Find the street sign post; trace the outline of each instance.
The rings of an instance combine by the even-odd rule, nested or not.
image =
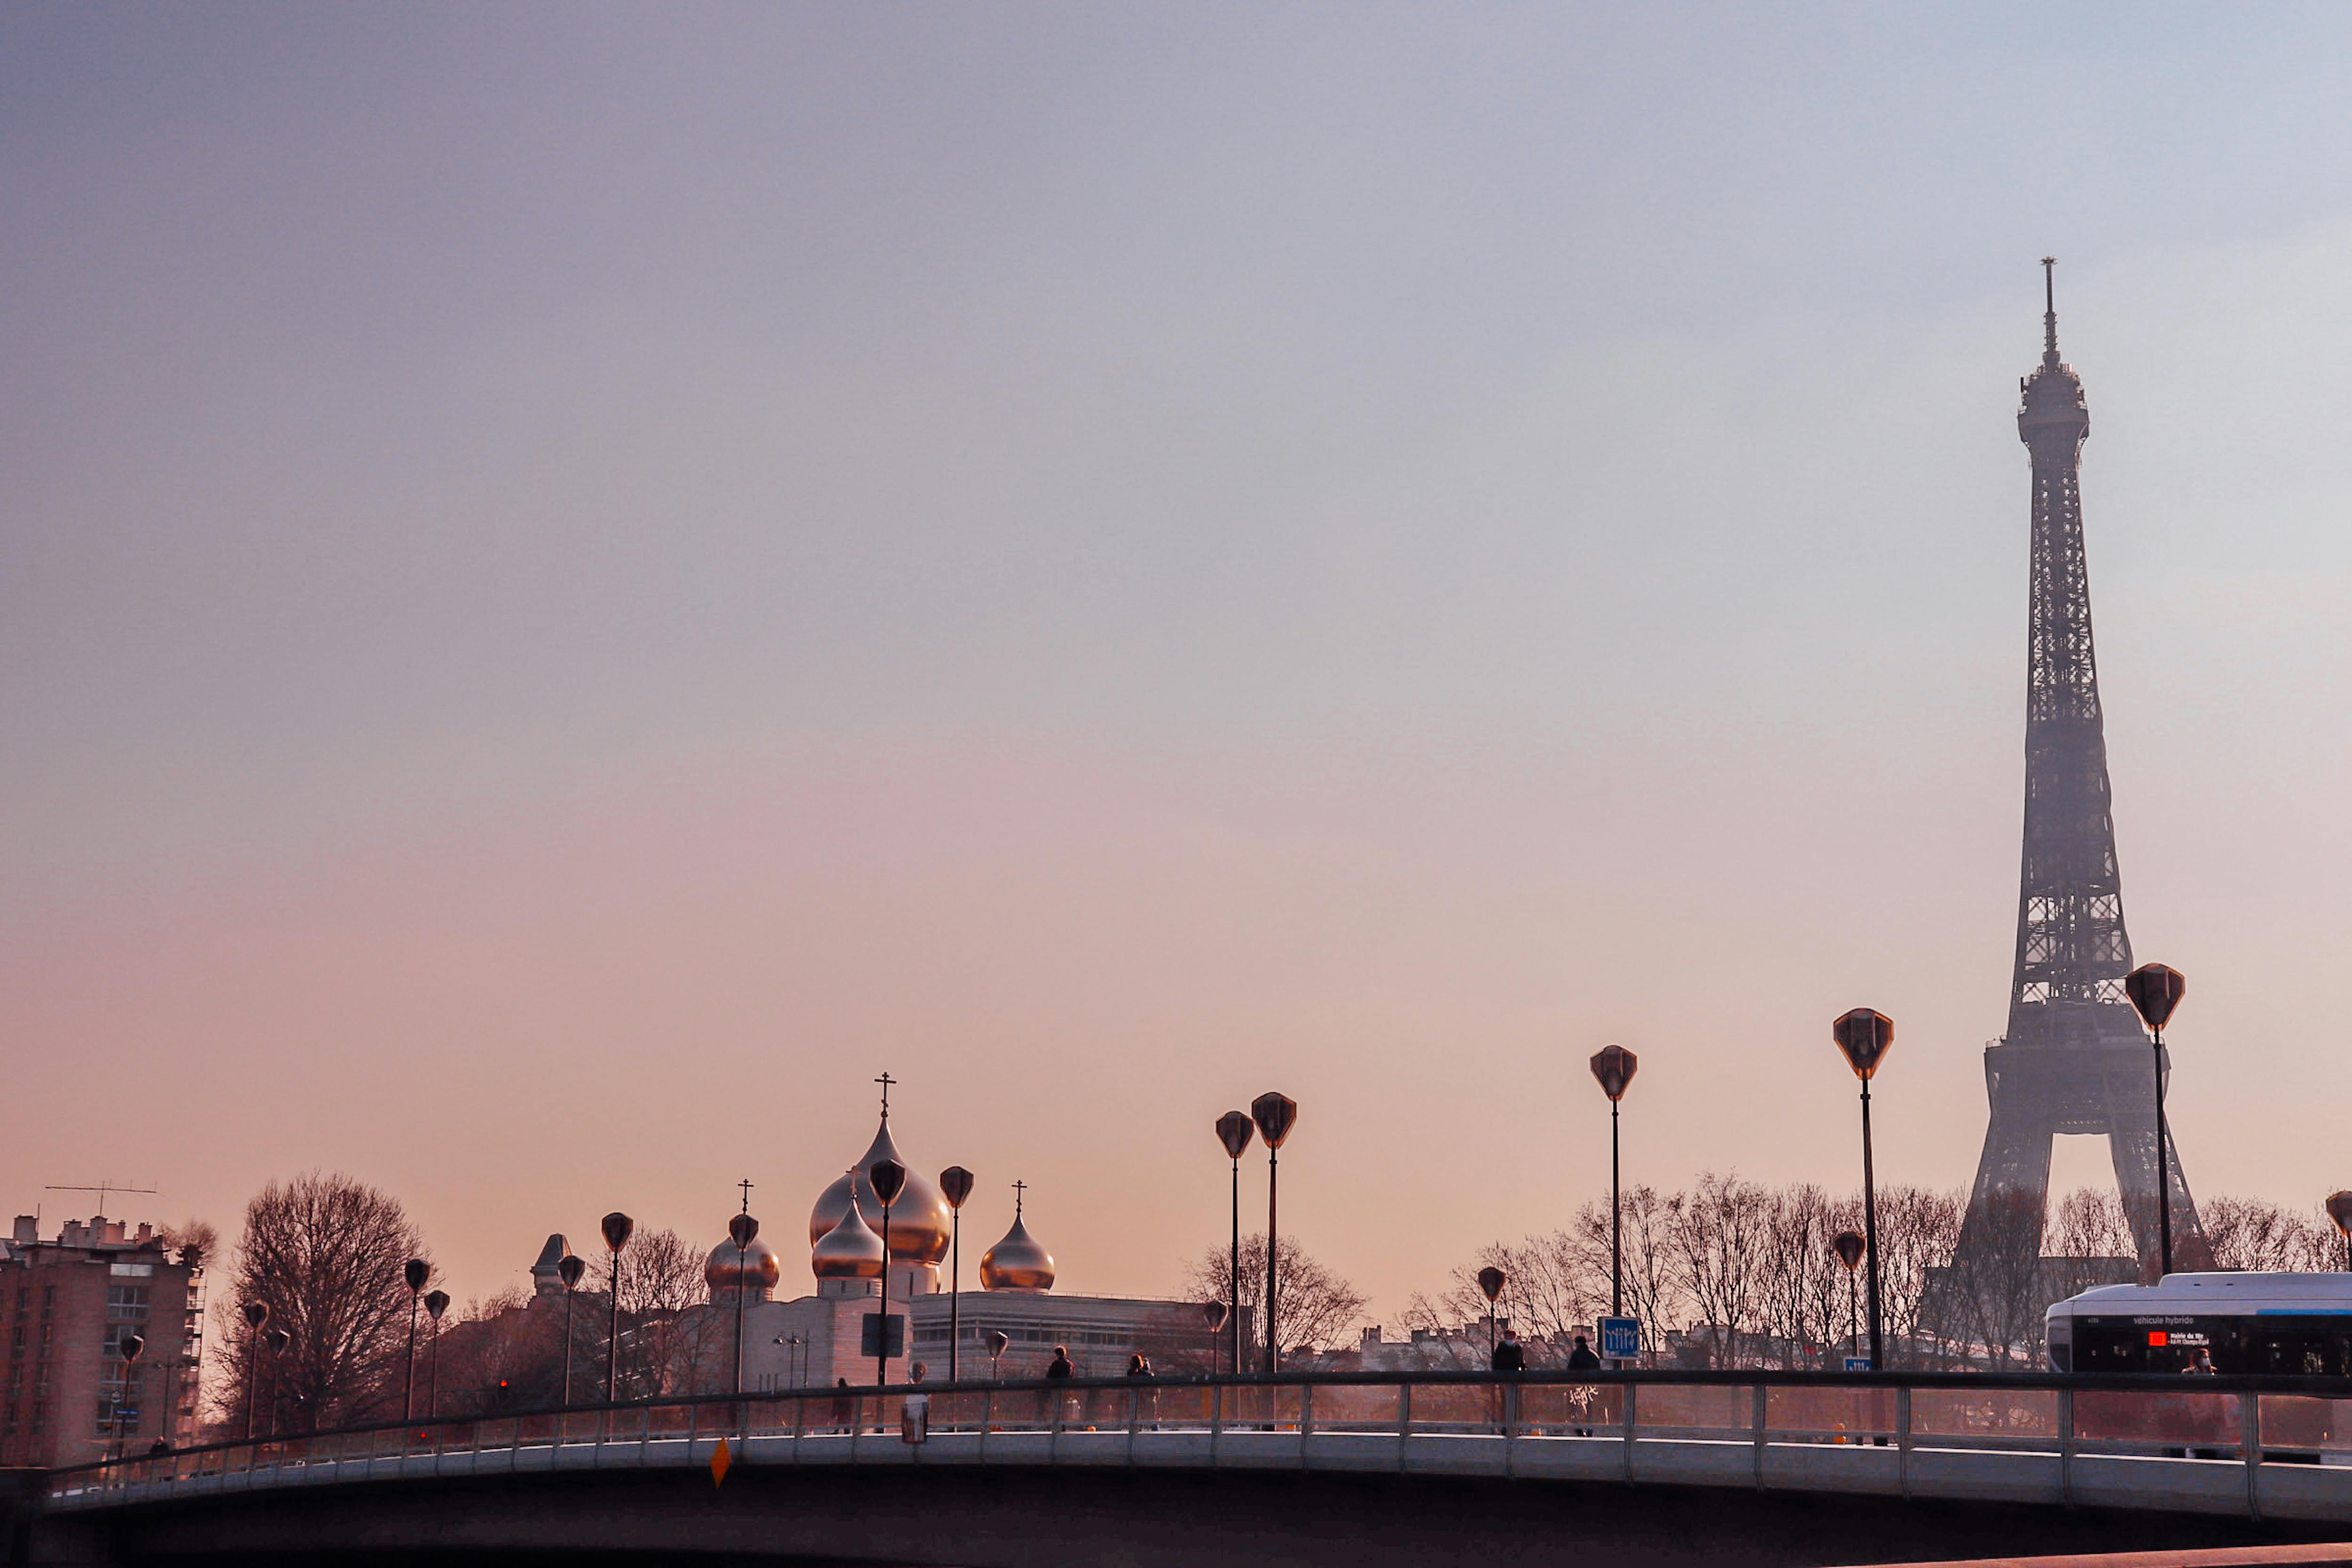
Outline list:
[[[1604,1317],[1598,1320],[1597,1327],[1601,1341],[1600,1355],[1605,1360],[1623,1362],[1635,1360],[1639,1354],[1639,1320],[1628,1317]]]

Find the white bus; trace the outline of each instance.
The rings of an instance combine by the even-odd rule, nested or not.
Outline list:
[[[2050,1307],[2045,1320],[2049,1365],[2059,1373],[2179,1373],[2204,1351],[2218,1373],[2352,1376],[2352,1273],[2235,1273],[2170,1274],[2156,1286],[2116,1285],[2095,1288]]]

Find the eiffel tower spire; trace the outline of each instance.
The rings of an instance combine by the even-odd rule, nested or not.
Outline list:
[[[2041,364],[2021,383],[2020,437],[2031,452],[2031,558],[2023,837],[2015,955],[2007,1036],[1985,1054],[1991,1119],[1953,1272],[1961,1279],[2032,1279],[2045,1216],[2052,1140],[2058,1133],[2105,1133],[2146,1273],[2157,1256],[2157,1130],[2145,1036],[2121,985],[2133,963],[2123,908],[2092,624],[2079,480],[2079,453],[2090,426],[2081,379],[2059,356],[2053,258],[2045,258],[2044,343]],[[2168,1148],[2162,1163],[2169,1185],[2178,1257],[2191,1269],[2210,1260],[2176,1155]]]

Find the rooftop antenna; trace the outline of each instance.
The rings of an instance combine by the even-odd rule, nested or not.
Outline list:
[[[107,1217],[103,1215],[108,1193],[154,1195],[159,1189],[142,1188],[112,1183],[110,1178],[96,1185],[50,1184],[44,1187],[45,1191],[65,1191],[95,1192],[100,1194],[100,1218]]]

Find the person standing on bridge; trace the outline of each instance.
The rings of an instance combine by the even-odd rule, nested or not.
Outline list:
[[[1601,1369],[1601,1360],[1591,1350],[1587,1336],[1579,1333],[1573,1337],[1573,1347],[1566,1364],[1569,1371],[1597,1371]]]
[[[1500,1342],[1490,1355],[1490,1370],[1499,1373],[1516,1373],[1523,1372],[1526,1366],[1526,1356],[1524,1348],[1516,1337],[1515,1331],[1505,1329]]]
[[[1068,1379],[1074,1375],[1074,1368],[1065,1346],[1056,1345],[1045,1375],[1047,1379]]]

